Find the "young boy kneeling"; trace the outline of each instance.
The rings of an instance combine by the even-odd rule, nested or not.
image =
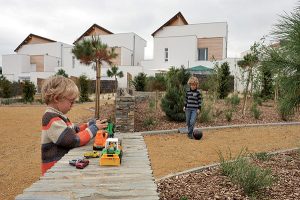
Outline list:
[[[96,135],[97,131],[105,129],[107,126],[106,120],[92,120],[87,123],[80,126],[77,126],[70,122],[66,115],[71,109],[79,93],[77,86],[72,80],[61,76],[52,76],[43,83],[42,90],[42,96],[45,102],[48,106],[43,116],[42,121],[41,149],[42,159],[42,175],[67,153],[70,149],[85,145]]]

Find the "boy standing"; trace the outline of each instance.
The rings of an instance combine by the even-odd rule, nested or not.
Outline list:
[[[185,105],[183,109],[185,111],[186,115],[186,121],[188,129],[188,137],[191,139],[193,139],[193,134],[194,126],[196,122],[197,114],[199,114],[200,110],[201,110],[202,96],[199,90],[197,90],[199,83],[198,78],[193,76],[189,78],[188,83],[188,85],[191,87],[186,91]]]
[[[80,126],[75,125],[65,116],[71,109],[79,93],[77,86],[72,80],[61,76],[53,76],[46,80],[42,87],[42,96],[45,102],[48,106],[43,116],[42,121],[41,149],[42,159],[42,175],[67,153],[70,149],[87,144],[96,134],[98,130],[107,128],[106,120],[98,121],[100,120],[92,120],[87,123]]]

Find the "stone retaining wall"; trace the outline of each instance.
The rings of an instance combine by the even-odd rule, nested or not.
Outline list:
[[[115,112],[116,120],[116,132],[124,133],[127,132],[134,132],[134,113],[135,101],[135,97],[130,95],[127,93],[123,94],[125,93],[121,94],[122,92],[118,91],[116,98],[116,108]]]

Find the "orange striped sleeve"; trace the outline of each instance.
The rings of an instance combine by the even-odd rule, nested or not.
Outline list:
[[[80,130],[81,131],[85,130],[88,126],[87,123],[84,123],[79,126]]]
[[[77,135],[79,137],[80,141],[80,146],[82,146],[86,144],[90,141],[91,137],[90,133],[89,132],[87,128],[86,130],[78,132]]]

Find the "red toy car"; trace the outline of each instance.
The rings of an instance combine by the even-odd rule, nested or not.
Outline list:
[[[81,159],[83,160],[78,160],[75,165],[77,167],[75,168],[81,169],[85,168],[89,163],[89,160],[85,159]]]
[[[69,161],[69,163],[70,165],[75,166],[76,164],[79,160],[83,160],[85,158],[83,157],[78,157],[80,158],[73,159]]]

